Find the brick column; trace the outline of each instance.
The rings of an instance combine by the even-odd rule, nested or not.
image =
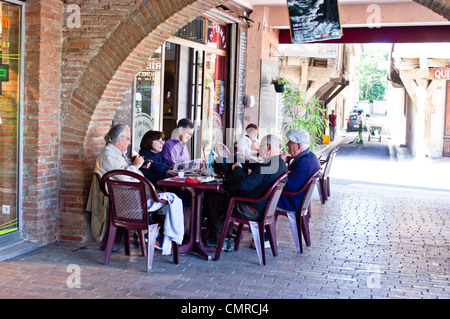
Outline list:
[[[64,36],[63,83],[61,114],[60,186],[60,201],[58,221],[58,238],[62,240],[83,241],[90,237],[89,221],[90,215],[84,212],[92,179],[95,160],[104,145],[103,137],[108,130],[114,115],[126,91],[137,72],[143,68],[147,60],[160,45],[180,28],[207,10],[227,1],[225,0],[204,0],[164,1],[142,0],[136,8],[129,4],[127,15],[117,21],[118,25],[113,25],[100,33],[97,28],[105,23],[95,25],[91,19],[94,14],[99,14],[102,21],[107,21],[106,15],[111,14],[110,10],[90,12],[90,6],[82,7],[82,29],[65,30]],[[74,48],[68,48],[72,43],[83,43],[84,37],[97,38],[93,48],[90,43],[83,49],[81,44]],[[70,52],[76,52],[77,65],[70,59]],[[86,23],[85,18],[89,18],[89,27]],[[100,40],[99,34],[107,36]],[[84,57],[88,60],[83,62]],[[114,17],[108,19],[113,21]]]
[[[63,5],[61,0],[29,0],[26,4],[26,19],[25,64],[24,77],[25,85],[24,127],[23,153],[24,157],[23,176],[23,235],[24,239],[37,242],[40,246],[55,241],[57,236],[56,225],[58,210],[59,164],[59,150],[61,78],[62,19],[63,13]]]

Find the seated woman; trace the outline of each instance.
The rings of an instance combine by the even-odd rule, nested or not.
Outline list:
[[[142,168],[141,170],[144,175],[147,179],[151,181],[154,186],[157,187],[157,182],[160,180],[168,177],[177,175],[177,171],[170,170],[170,168],[166,161],[163,157],[161,152],[164,144],[164,132],[149,130],[143,137],[140,144],[140,149],[139,154],[152,162],[149,168]]]
[[[168,177],[177,175],[176,171],[171,170],[165,159],[163,157],[161,152],[164,144],[164,132],[149,130],[143,137],[141,141],[139,155],[151,161],[151,165],[147,168],[141,167],[141,170],[145,177],[158,189],[157,184],[158,181]],[[191,194],[188,190],[174,189],[169,190],[175,194],[183,201],[184,214],[185,234],[189,233],[191,205]],[[156,246],[158,247],[158,242]]]

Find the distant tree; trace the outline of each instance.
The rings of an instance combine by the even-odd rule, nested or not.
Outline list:
[[[360,89],[359,100],[367,100],[372,103],[375,100],[384,100],[385,98],[387,77],[388,52],[375,46],[365,45],[361,54],[360,71]]]

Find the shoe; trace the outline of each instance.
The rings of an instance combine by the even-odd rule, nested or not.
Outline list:
[[[138,245],[139,247],[139,241],[137,232],[135,231],[133,235],[133,245],[137,247]]]
[[[264,248],[266,249],[271,248],[269,240],[268,239],[264,241]],[[255,243],[254,242],[252,238],[252,242],[250,246],[252,249],[256,249]]]
[[[206,240],[206,246],[211,247],[212,247],[216,248],[218,243],[219,242],[215,239],[209,238]],[[221,249],[226,251],[227,247],[227,241],[228,239],[226,238]]]
[[[232,238],[226,238],[224,245],[224,249],[227,253],[228,252],[234,251],[234,239]]]
[[[161,235],[159,233],[156,238],[155,244],[155,248],[159,250],[162,250],[163,244],[163,239]]]
[[[137,247],[141,245],[140,244],[139,235],[137,231],[135,231],[133,235],[133,245]],[[145,243],[149,242],[148,241],[147,234],[147,232],[144,236]]]
[[[271,248],[267,233],[268,232],[264,232],[265,241],[264,244],[264,248],[266,249]],[[250,246],[251,248],[256,249],[255,243],[254,242],[252,238],[252,242]]]
[[[217,240],[210,238],[209,237],[206,241],[206,246],[211,247],[217,247]]]

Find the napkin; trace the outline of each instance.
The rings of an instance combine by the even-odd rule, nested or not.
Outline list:
[[[189,177],[187,177],[185,181],[188,183],[191,183],[200,184],[201,182],[195,180]]]

